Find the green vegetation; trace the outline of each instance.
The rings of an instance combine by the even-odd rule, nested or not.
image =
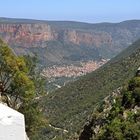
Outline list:
[[[35,140],[39,139],[36,137],[40,136],[39,133],[41,133],[43,128],[47,125],[46,120],[42,112],[44,110],[41,110],[42,108],[40,104],[40,99],[36,99],[45,94],[44,91],[44,81],[39,75],[35,68],[36,66],[35,61],[30,58],[29,56],[25,57],[17,57],[7,45],[1,39],[0,42],[0,88],[1,100],[6,103],[7,103],[8,106],[13,108],[21,112],[25,115],[26,126],[26,130],[28,134],[28,135],[31,139]]]
[[[82,77],[78,80],[72,83],[67,84],[65,87],[61,88],[50,94],[46,100],[46,108],[47,112],[46,114],[49,119],[49,122],[55,126],[58,127],[65,129],[69,131],[70,132],[65,135],[64,133],[64,137],[66,137],[66,135],[78,135],[74,133],[79,134],[82,128],[86,121],[91,115],[94,107],[105,97],[115,89],[116,89],[129,81],[133,76],[140,64],[140,40],[136,42],[123,52],[108,63],[92,73]],[[57,135],[61,135],[59,134],[54,134],[54,136]]]
[[[32,99],[34,96],[34,91],[35,89],[33,81],[28,77],[28,70],[26,67],[26,65],[23,58],[21,57],[16,57],[12,51],[7,47],[7,45],[0,40],[0,91],[3,98],[8,105],[14,108],[16,108],[18,104],[19,99],[20,101],[20,103],[28,102],[28,100]]]
[[[45,44],[46,47],[42,48],[40,47],[34,47],[28,48],[28,51],[34,53],[36,53],[38,55],[39,63],[42,64],[43,67],[57,65],[67,65],[76,64],[80,64],[81,61],[96,60],[100,60],[101,58],[101,56],[99,56],[99,53],[97,49],[89,47],[84,45],[79,45],[81,46],[71,43],[66,43],[59,41],[46,41]]]
[[[91,129],[92,133],[92,135],[83,140],[95,139],[100,140],[139,140],[140,138],[140,121],[139,123],[140,115],[140,90],[138,90],[140,87],[140,77],[137,76],[132,79],[127,86],[123,87],[123,88],[118,95],[116,92],[116,97],[111,98],[112,102],[114,100],[116,101],[112,103],[108,101],[108,104],[110,107],[110,111],[109,109],[107,113],[107,106],[102,108],[103,110],[97,113],[98,112],[94,112],[94,116],[95,116],[90,127],[90,129],[86,131],[86,126],[85,128],[81,136],[80,135],[80,140],[84,139],[82,138],[89,135],[87,135],[90,131]],[[97,130],[95,134],[96,125],[100,126],[99,127],[98,132]],[[104,102],[104,106],[107,105],[107,103],[105,104]],[[97,123],[98,121],[98,125]]]

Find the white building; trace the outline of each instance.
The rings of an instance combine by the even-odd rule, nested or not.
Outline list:
[[[9,107],[2,104],[0,104],[0,140],[26,140],[25,126],[24,115],[16,111],[11,108],[9,108]]]

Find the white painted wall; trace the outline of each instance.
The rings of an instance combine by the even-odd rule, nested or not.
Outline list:
[[[26,140],[25,126],[24,115],[2,104],[0,104],[0,140]]]

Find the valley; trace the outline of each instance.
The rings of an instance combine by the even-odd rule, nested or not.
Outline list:
[[[0,3],[0,108],[0,140],[140,140],[140,0],[55,0],[2,0]]]
[[[86,74],[94,71],[109,61],[109,60],[102,59],[101,61],[95,61],[81,62],[79,65],[79,66],[72,65],[68,66],[61,66],[59,67],[54,65],[54,66],[46,68],[47,69],[43,69],[42,74],[45,77],[50,79],[53,78],[68,77],[70,78],[73,77],[75,78],[81,76],[86,75]]]
[[[71,64],[69,67],[69,65],[59,66],[53,65],[55,66],[45,68],[42,70],[41,75],[46,78],[48,82],[47,83],[47,87],[48,93],[52,91],[62,87],[63,86],[64,86],[68,83],[76,80],[81,76],[83,76],[94,71],[109,61],[109,59],[102,59],[99,61],[90,61],[92,60],[85,62],[80,62],[80,64],[76,65]]]
[[[70,139],[68,140],[78,139],[86,123],[91,121],[93,111],[103,99],[121,86],[127,83],[134,75],[140,64],[139,59],[140,61],[140,20],[135,20],[125,21],[118,23],[102,23],[94,24],[78,22],[64,21],[46,21],[36,20],[16,19],[0,18],[0,36],[12,49],[15,55],[20,56],[28,55],[37,57],[37,70],[42,73],[39,75],[45,77],[45,81],[47,78],[46,89],[46,95],[39,98],[41,106],[45,107],[44,112],[45,116],[47,119],[48,125],[43,132],[44,139],[63,139],[61,140]]]
[[[48,97],[46,100],[46,104],[47,108],[46,109],[47,115],[51,124],[55,125],[57,127],[63,128],[69,131],[68,135],[67,133],[62,135],[62,139],[78,139],[81,131],[86,123],[88,123],[91,119],[93,111],[94,113],[94,108],[100,104],[100,101],[110,94],[116,89],[127,83],[133,76],[134,78],[135,73],[140,65],[140,40],[139,40],[129,47],[124,51],[104,65],[98,69],[93,72],[86,75],[80,78],[76,81],[69,83],[65,86],[55,91],[48,95]],[[56,135],[59,137],[60,133]]]
[[[80,22],[64,21],[52,21],[32,20],[20,19],[0,18],[0,36],[14,51],[18,55],[27,55],[36,56],[39,62],[38,68],[42,71],[44,76],[48,78],[48,82],[47,87],[49,91],[58,88],[71,81],[76,81],[77,77],[82,76],[97,69],[103,64],[102,60],[106,61],[114,57],[132,43],[140,37],[140,21],[138,20],[126,21],[118,23],[105,23],[93,24]]]
[[[140,38],[140,21],[138,20],[126,21],[118,23],[102,23],[94,24],[78,22],[64,21],[46,21],[36,20],[16,19],[0,18],[0,37],[9,44],[18,55],[28,54],[32,55],[37,54],[39,60],[43,67],[49,67],[55,65],[59,66],[64,65],[79,64],[84,61],[97,61],[103,59],[110,59],[116,56],[120,52],[135,41]]]

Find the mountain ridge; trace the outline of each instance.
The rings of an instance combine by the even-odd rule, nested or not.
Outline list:
[[[51,22],[49,23],[54,22],[66,22],[66,23],[70,22],[77,23],[92,24],[115,24],[129,22],[135,22],[140,21],[140,19],[132,19],[124,20],[117,22],[103,22],[105,21],[101,22],[86,22],[82,21],[81,23],[81,21],[69,20],[47,20],[43,19],[45,20],[39,19],[33,19],[27,18],[29,19],[25,18],[14,18],[4,17],[0,17],[0,22],[9,21],[7,22],[12,21],[14,22],[15,20],[16,22],[19,21],[20,23],[24,21],[28,22],[27,21],[29,22],[27,23],[31,23],[31,21],[36,22],[41,22],[39,23],[47,22]]]
[[[47,66],[57,64],[55,65],[71,64],[79,62],[83,60],[86,61],[93,60],[97,60],[101,58],[109,59],[115,56],[129,45],[140,37],[140,20],[125,21],[118,23],[103,23],[95,24],[75,22],[63,21],[48,21],[21,19],[16,19],[0,18],[0,37],[10,45],[14,49],[17,54],[29,54],[38,53],[40,62]],[[58,62],[59,59],[59,64]]]

